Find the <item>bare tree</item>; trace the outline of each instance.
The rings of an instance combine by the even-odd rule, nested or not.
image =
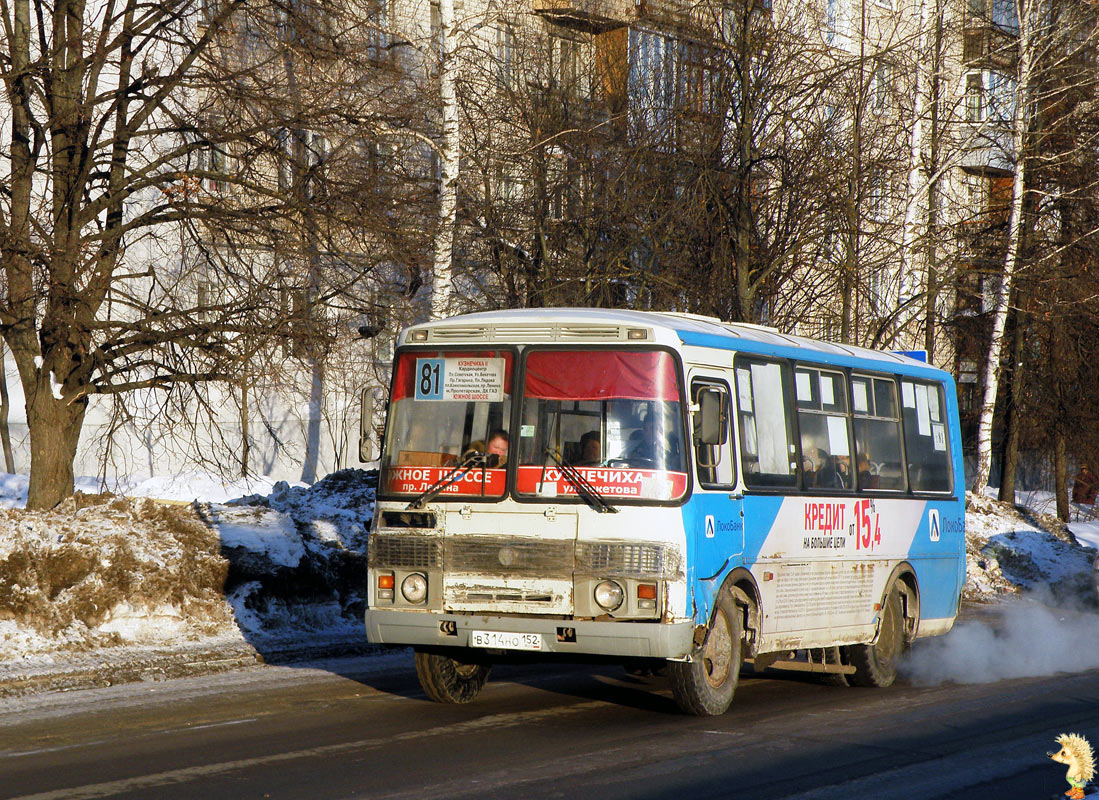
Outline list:
[[[378,266],[396,262],[408,239],[388,200],[377,201],[357,155],[378,133],[408,120],[384,81],[363,82],[363,71],[385,53],[370,43],[381,26],[368,14],[344,15],[345,27],[306,4],[254,8],[236,0],[215,4],[176,0],[150,6],[131,1],[88,6],[79,0],[61,0],[52,6],[13,0],[0,3],[4,22],[2,71],[9,118],[0,224],[6,284],[0,303],[0,331],[15,360],[26,399],[31,451],[30,507],[51,507],[73,490],[73,461],[90,398],[156,390],[181,397],[208,380],[239,381],[242,355],[292,335],[287,296],[305,288],[309,307],[344,297],[354,316],[369,311],[368,277]],[[288,47],[301,54],[291,87],[281,57]],[[298,177],[282,183],[281,165],[289,147]],[[356,164],[356,169],[338,173],[339,163]],[[309,103],[290,102],[304,93]]]

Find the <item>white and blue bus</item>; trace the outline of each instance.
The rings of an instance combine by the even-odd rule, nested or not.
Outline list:
[[[426,695],[439,702],[468,702],[482,689],[493,663],[517,653],[606,657],[666,668],[676,701],[689,714],[721,714],[729,707],[743,663],[821,672],[840,682],[886,687],[894,681],[898,657],[913,638],[946,633],[955,621],[965,574],[963,470],[955,386],[949,374],[903,356],[782,334],[773,329],[684,314],[578,309],[530,309],[472,314],[409,327],[399,337],[388,407],[376,510],[369,543],[367,634],[371,642],[414,647],[417,672]]]

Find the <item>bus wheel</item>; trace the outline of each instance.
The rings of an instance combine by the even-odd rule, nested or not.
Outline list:
[[[668,662],[668,670],[674,698],[683,712],[699,716],[713,716],[723,714],[730,706],[738,682],[742,659],[742,628],[740,614],[730,594],[723,590],[719,595],[704,644],[694,652],[690,662]]]
[[[882,608],[880,626],[877,641],[873,644],[848,646],[849,659],[856,671],[848,677],[855,686],[880,688],[890,686],[895,680],[897,673],[897,663],[905,647],[904,636],[904,617],[900,593],[894,584],[890,589]]]
[[[431,700],[442,703],[458,704],[471,702],[479,693],[487,681],[491,667],[486,664],[465,661],[436,652],[417,649],[415,653],[415,667],[422,688]]]

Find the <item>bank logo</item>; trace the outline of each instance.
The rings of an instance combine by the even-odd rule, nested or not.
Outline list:
[[[715,538],[715,520],[713,515],[707,515],[705,518],[705,534],[706,538]]]
[[[929,509],[929,529],[930,541],[935,542],[940,541],[941,529],[939,513],[937,509]]]

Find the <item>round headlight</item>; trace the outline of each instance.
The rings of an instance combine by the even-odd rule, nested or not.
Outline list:
[[[421,603],[425,600],[427,592],[427,580],[422,574],[414,573],[407,576],[403,581],[401,587],[401,591],[403,596],[407,602],[415,604]]]
[[[614,581],[606,580],[601,582],[595,587],[594,594],[594,598],[597,604],[602,608],[608,611],[613,611],[620,607],[624,598],[624,592],[621,586]]]

